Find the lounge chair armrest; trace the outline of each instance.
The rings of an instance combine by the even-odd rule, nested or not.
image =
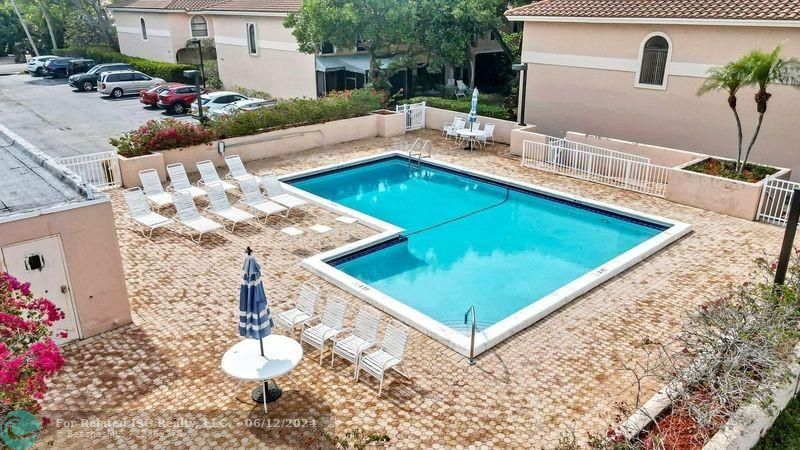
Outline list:
[[[378,344],[374,342],[367,345],[360,349],[359,354],[359,355],[363,355],[366,351],[370,350],[370,349],[378,347]]]
[[[383,363],[382,368],[383,372],[384,371],[386,370],[388,365],[394,363],[393,365],[399,364],[403,361],[401,359],[394,357],[390,359],[389,359]]]
[[[353,334],[353,328],[349,327],[348,327],[341,330],[333,336],[329,338],[335,342],[337,342]]]
[[[315,325],[315,324],[321,320],[321,316],[313,316],[303,321],[303,330],[307,327]]]
[[[329,330],[324,333],[323,334],[323,340],[330,339],[331,339],[341,334],[344,330]]]
[[[197,187],[202,187],[206,186],[206,183],[201,179],[195,183]]]

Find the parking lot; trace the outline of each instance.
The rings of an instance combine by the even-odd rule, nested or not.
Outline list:
[[[78,92],[67,84],[67,79],[50,79],[34,77],[27,74],[0,75],[0,123],[54,157],[64,157],[113,150],[108,140],[149,120],[173,117],[183,120],[195,120],[187,116],[176,116],[168,114],[163,110],[156,110],[143,107],[136,96],[113,99],[103,97],[95,91]]]

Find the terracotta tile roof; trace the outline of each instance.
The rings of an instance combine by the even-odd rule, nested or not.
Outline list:
[[[190,10],[194,11],[203,10],[226,11],[257,12],[273,12],[280,13],[296,11],[300,8],[301,0],[118,0],[112,4],[112,8],[160,9],[165,10]]]
[[[765,20],[800,20],[800,1],[796,0],[542,0],[506,12],[506,16],[583,17],[624,18],[667,18]]]

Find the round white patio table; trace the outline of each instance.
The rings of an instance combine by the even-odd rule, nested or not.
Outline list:
[[[253,339],[245,339],[237,343],[225,352],[222,358],[221,365],[223,371],[228,375],[242,381],[259,381],[263,385],[253,391],[252,397],[255,402],[264,404],[264,409],[267,413],[267,403],[275,401],[281,396],[282,392],[273,379],[287,374],[297,366],[302,358],[303,352],[301,345],[295,340],[285,336],[273,334],[262,339],[264,351],[264,357],[261,353],[259,340]],[[274,389],[268,389],[264,392],[269,380],[273,380]]]
[[[457,134],[463,139],[469,141],[469,147],[464,148],[473,151],[474,149],[474,144],[477,138],[485,135],[485,131],[481,130],[472,130],[468,128],[464,128],[466,129],[457,130]]]

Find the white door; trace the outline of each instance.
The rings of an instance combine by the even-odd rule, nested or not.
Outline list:
[[[0,251],[6,271],[22,282],[30,282],[32,294],[36,297],[46,297],[65,313],[65,318],[55,323],[53,327],[56,342],[61,344],[80,338],[73,305],[60,238],[57,235],[2,247]],[[67,331],[67,338],[58,337],[61,331]]]

